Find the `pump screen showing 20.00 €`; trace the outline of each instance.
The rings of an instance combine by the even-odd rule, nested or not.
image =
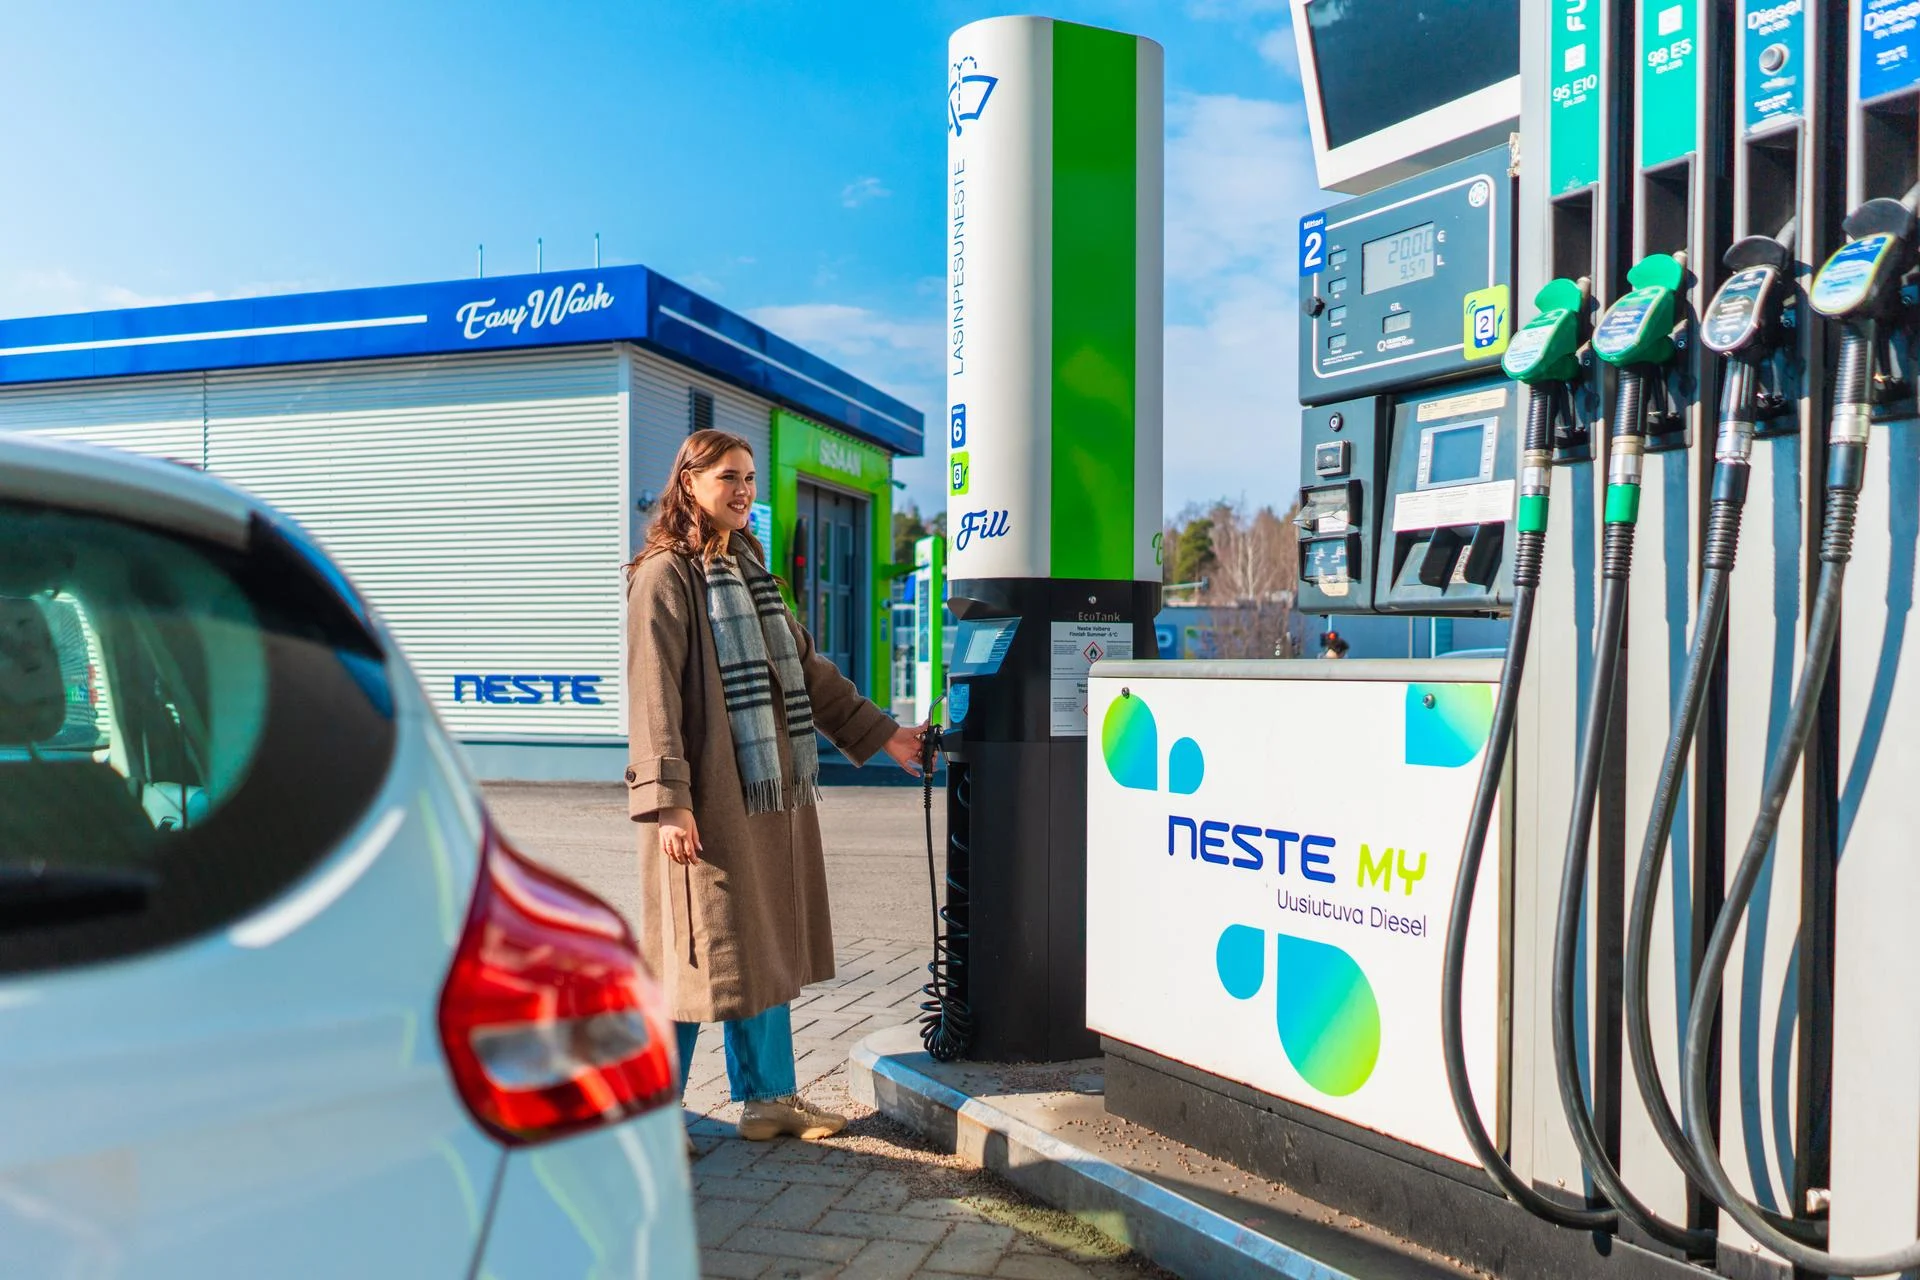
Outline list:
[[[1435,223],[1428,223],[1364,243],[1362,247],[1362,293],[1366,294],[1433,277],[1435,268]]]

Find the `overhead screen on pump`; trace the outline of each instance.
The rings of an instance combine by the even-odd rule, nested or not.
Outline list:
[[[1478,0],[1465,4],[1441,4],[1431,0],[1311,0],[1306,9],[1319,88],[1319,103],[1328,147],[1340,147],[1519,75],[1520,0]]]

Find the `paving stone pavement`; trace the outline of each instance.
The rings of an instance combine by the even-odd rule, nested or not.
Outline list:
[[[798,1080],[810,1102],[850,1116],[846,1132],[823,1142],[746,1143],[733,1135],[739,1107],[729,1101],[720,1030],[704,1027],[694,1058],[686,1105],[698,1153],[693,1167],[705,1276],[740,1280],[798,1280],[802,1277],[883,1278],[999,1277],[1005,1280],[1141,1280],[1168,1274],[1068,1216],[1036,1204],[997,1178],[927,1148],[919,1137],[850,1100],[846,1086],[847,1050],[870,1032],[914,1019],[927,956],[925,943],[856,938],[837,949],[837,978],[808,988],[792,1008]]]
[[[848,1050],[872,1031],[913,1020],[931,942],[920,793],[901,788],[828,787],[820,810],[837,947],[837,977],[807,989],[793,1007],[798,1084],[812,1102],[850,1117],[845,1133],[815,1145],[787,1139],[747,1144],[733,1135],[739,1108],[728,1100],[721,1029],[701,1029],[685,1103],[698,1154],[694,1167],[705,1276],[740,1280],[998,1277],[1002,1280],[1138,1280],[1171,1277],[1071,1217],[1038,1205],[1003,1181],[928,1148],[919,1136],[852,1102],[846,1086]],[[521,849],[593,888],[630,915],[638,908],[633,836],[622,787],[616,784],[491,784],[486,789],[489,808]]]

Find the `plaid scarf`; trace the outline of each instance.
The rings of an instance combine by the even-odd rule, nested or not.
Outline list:
[[[727,712],[749,815],[811,805],[817,800],[818,758],[812,713],[797,649],[783,599],[772,577],[749,557],[716,557],[707,565],[708,609]],[[784,695],[784,730],[791,746],[795,776],[789,784],[782,776],[772,693],[776,674]]]

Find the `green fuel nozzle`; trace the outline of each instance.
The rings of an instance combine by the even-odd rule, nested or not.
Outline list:
[[[1600,359],[1616,367],[1668,363],[1677,351],[1672,337],[1678,306],[1678,294],[1687,273],[1683,260],[1672,255],[1657,253],[1644,258],[1627,273],[1631,290],[1610,306],[1593,333],[1593,350]]]
[[[1550,281],[1535,295],[1536,315],[1513,337],[1501,362],[1508,377],[1531,386],[1552,382],[1566,383],[1577,379],[1580,370],[1578,354],[1589,293],[1587,283],[1562,277]]]
[[[1618,369],[1615,409],[1610,422],[1608,481],[1603,520],[1609,526],[1631,526],[1637,521],[1646,429],[1646,395],[1652,367],[1671,361],[1678,351],[1673,338],[1679,293],[1686,275],[1685,257],[1656,252],[1635,265],[1627,274],[1631,290],[1609,308],[1595,329],[1591,345],[1597,357]],[[1603,576],[1625,578],[1632,553],[1630,535],[1614,546],[1612,539],[1603,562]]]
[[[1520,481],[1516,525],[1519,536],[1515,570],[1517,584],[1538,585],[1544,535],[1547,529],[1551,471],[1552,426],[1557,407],[1566,401],[1565,387],[1581,375],[1579,355],[1589,297],[1589,281],[1557,278],[1548,282],[1535,296],[1536,314],[1512,339],[1502,361],[1504,372],[1529,388],[1519,474]]]

